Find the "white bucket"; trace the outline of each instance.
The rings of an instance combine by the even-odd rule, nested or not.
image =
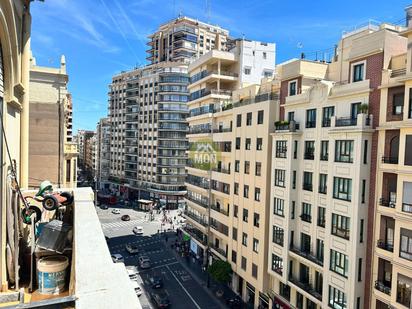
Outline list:
[[[64,256],[50,256],[42,258],[37,262],[38,280],[39,293],[44,294],[58,294],[64,291],[66,284],[66,278],[67,268],[69,264],[68,258]]]

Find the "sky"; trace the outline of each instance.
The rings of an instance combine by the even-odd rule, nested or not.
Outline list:
[[[210,14],[207,14],[206,0],[46,0],[32,2],[31,8],[32,18],[32,51],[38,65],[59,67],[61,54],[65,54],[69,80],[69,90],[72,94],[73,102],[73,121],[74,133],[79,129],[94,130],[100,118],[107,116],[108,104],[108,86],[114,74],[146,64],[147,35],[155,31],[159,24],[169,21],[181,14],[228,29],[232,37],[243,37],[254,40],[276,43],[276,64],[298,56],[304,51],[308,55],[315,51],[332,49],[344,31],[349,31],[369,20],[396,23],[405,18],[404,7],[410,4],[410,0],[394,0],[390,1],[376,0],[316,1],[310,0],[284,1],[274,0],[210,0]]]

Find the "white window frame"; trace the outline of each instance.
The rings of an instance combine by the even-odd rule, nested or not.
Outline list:
[[[350,73],[351,73],[350,80],[351,83],[355,82],[354,79],[354,68],[356,65],[363,64],[364,66],[363,74],[362,79],[362,81],[364,81],[366,76],[366,60],[362,60],[351,64],[351,68]]]
[[[295,89],[296,91],[294,95],[297,95],[298,93],[298,79],[295,79],[288,82],[288,96],[291,96],[290,89],[290,84],[294,82],[296,83],[296,87]]]

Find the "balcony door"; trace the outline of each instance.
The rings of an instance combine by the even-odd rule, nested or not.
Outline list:
[[[351,119],[357,119],[357,116],[360,112],[359,107],[360,109],[361,103],[354,103],[352,104],[351,105]]]

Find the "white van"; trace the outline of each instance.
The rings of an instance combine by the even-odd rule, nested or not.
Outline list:
[[[135,281],[131,281],[132,286],[135,292],[138,297],[142,295],[142,289],[138,282]]]
[[[137,281],[139,276],[138,275],[138,271],[136,266],[127,266],[126,269],[129,276],[130,280],[135,281]]]

